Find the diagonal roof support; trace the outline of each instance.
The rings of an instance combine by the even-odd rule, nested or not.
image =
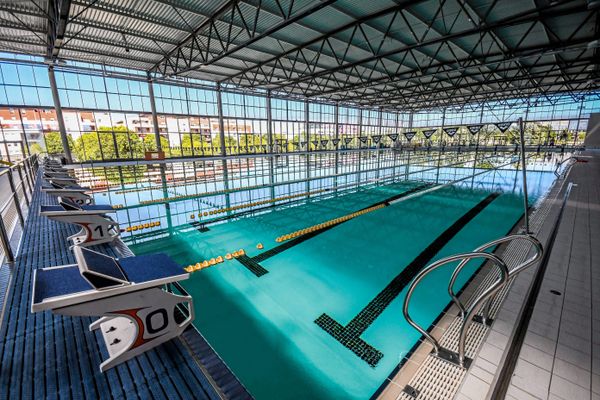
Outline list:
[[[283,82],[271,88],[276,90],[284,87],[297,85],[301,83],[305,83],[309,86],[319,85],[315,79],[377,61],[383,58],[428,46],[448,41],[488,32],[499,28],[512,26],[522,24],[536,20],[542,16],[550,17],[553,16],[560,16],[578,12],[586,9],[585,4],[578,4],[568,8],[562,7],[564,3],[552,3],[542,9],[534,9],[510,16],[491,23],[483,23],[480,25],[463,31],[405,46],[362,59],[346,63],[342,65],[320,71],[314,74],[307,75],[285,82]],[[340,87],[340,90],[346,90],[351,87]],[[361,83],[353,86],[361,86],[365,83]]]
[[[283,20],[266,30],[260,33],[256,31],[256,23],[262,7],[262,1],[257,5],[252,20],[247,22],[240,7],[245,2],[237,0],[226,3],[212,16],[206,20],[183,41],[171,51],[150,70],[153,72],[161,70],[166,75],[169,59],[175,58],[175,61],[171,60],[171,75],[177,75],[196,70],[212,64],[241,50],[264,38],[268,37],[280,30],[336,2],[338,0],[321,0],[314,5],[296,13],[287,13]],[[234,19],[240,19],[248,39],[232,47],[232,42],[237,35],[232,34]],[[205,30],[209,31],[208,40],[203,47],[196,37]],[[216,23],[229,24],[228,33],[224,35],[220,34]],[[218,53],[210,56],[211,44],[219,49]],[[219,20],[226,16],[230,13],[231,13],[229,21]]]

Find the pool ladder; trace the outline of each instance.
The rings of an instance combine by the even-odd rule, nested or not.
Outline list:
[[[571,156],[557,163],[556,168],[554,172],[554,174],[557,178],[561,178],[561,176],[564,172],[564,169],[562,172],[560,171],[561,167],[569,162],[571,162],[575,163],[580,162],[580,157],[582,156]],[[567,169],[566,167],[565,170]]]
[[[543,252],[542,244],[533,236],[528,234],[513,234],[487,243],[470,252],[453,255],[434,262],[425,268],[415,277],[408,290],[403,307],[403,314],[408,323],[423,335],[433,346],[432,354],[442,359],[450,362],[463,368],[468,369],[472,360],[466,357],[466,342],[469,326],[475,321],[489,326],[491,322],[490,312],[494,297],[510,280],[533,265],[542,258]],[[460,260],[460,262],[455,268],[449,281],[447,290],[450,297],[459,310],[459,316],[462,320],[459,333],[458,353],[442,347],[439,343],[429,332],[414,321],[409,314],[409,304],[416,286],[430,273],[442,266]],[[469,307],[462,303],[454,290],[454,285],[462,269],[473,259],[481,259],[492,263],[498,269],[498,278],[491,285],[475,298]],[[510,270],[501,257],[485,251],[495,246],[515,240],[524,240],[530,242],[535,251],[532,256]],[[476,315],[482,306],[484,309],[482,315]]]

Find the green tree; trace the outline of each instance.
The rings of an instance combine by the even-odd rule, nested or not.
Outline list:
[[[182,151],[184,156],[189,156],[203,154],[212,154],[214,148],[219,148],[219,150],[215,149],[214,151],[216,152],[220,151],[220,147],[219,143],[215,142],[208,143],[201,133],[182,133],[181,145]]]
[[[144,154],[144,147],[142,141],[137,134],[133,133],[123,126],[113,127],[99,127],[97,131],[88,132],[84,133],[75,141],[74,152],[78,160],[82,161],[87,160],[107,160],[119,158],[142,158]]]
[[[145,151],[156,151],[157,149],[155,135],[153,134],[149,134],[144,137],[143,144]],[[161,135],[160,138],[161,147],[164,152],[168,154],[169,152],[169,143],[168,139]]]
[[[55,154],[64,153],[64,151],[61,140],[60,133],[55,131],[51,131],[44,135],[44,139],[46,148],[46,152],[50,154]],[[74,147],[74,142],[71,136],[69,134],[67,137],[69,146],[72,150]]]
[[[130,131],[125,126],[111,127],[99,127],[97,131],[87,132],[83,133],[75,142],[74,147],[74,153],[79,161],[96,160],[109,160],[119,158],[143,158],[144,154],[144,145],[139,136],[135,133]],[[134,182],[146,172],[147,166],[127,166],[125,167],[119,167],[97,168],[92,169],[92,173],[101,179],[104,178],[112,183],[119,183],[121,184]]]

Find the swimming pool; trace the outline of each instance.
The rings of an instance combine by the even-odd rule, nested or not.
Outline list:
[[[416,271],[440,257],[471,249],[507,233],[522,215],[522,200],[520,192],[520,174],[513,170],[500,170],[480,175],[473,179],[393,204],[388,201],[432,187],[433,183],[410,181],[371,184],[364,187],[329,192],[289,205],[279,205],[264,212],[203,228],[189,221],[174,225],[158,238],[129,244],[136,254],[165,252],[184,266],[244,249],[246,255],[193,273],[182,285],[195,298],[196,318],[194,324],[256,399],[326,399],[330,398],[365,399],[370,397],[419,340],[419,334],[403,319],[401,308],[405,291]],[[431,273],[415,293],[411,309],[418,323],[427,327],[438,317],[449,301],[445,291],[449,268]],[[553,180],[552,172],[533,172],[527,176],[532,202],[547,190]],[[379,207],[339,223],[334,223],[295,239],[276,242],[275,238],[345,216],[375,205]],[[478,266],[472,264],[460,277],[458,284],[463,286]]]

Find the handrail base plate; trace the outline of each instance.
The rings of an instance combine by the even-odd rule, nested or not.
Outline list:
[[[459,360],[459,355],[455,352],[446,348],[440,347],[437,353],[433,349],[431,354],[436,357],[440,359],[453,364],[462,368],[467,369],[469,368],[472,362],[472,359],[467,357],[464,358],[462,365]]]
[[[478,314],[474,316],[473,317],[473,321],[478,323],[481,324],[485,325],[489,327],[492,325],[493,321],[493,319],[489,317],[484,320],[483,316]]]

